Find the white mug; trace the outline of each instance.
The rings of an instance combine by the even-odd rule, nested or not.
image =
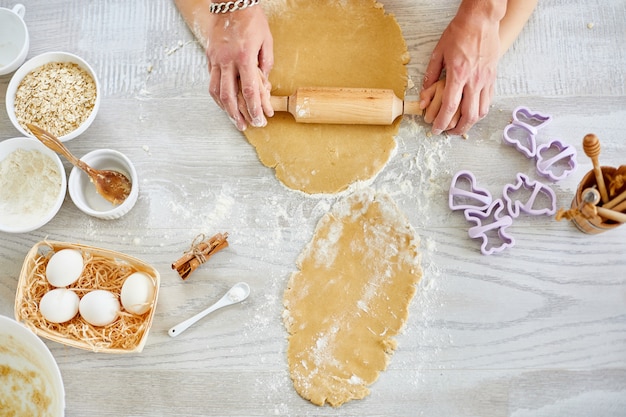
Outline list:
[[[17,4],[12,9],[4,8],[0,8],[0,75],[8,74],[16,70],[24,61],[27,55],[29,48],[29,34],[25,23],[23,19],[25,12],[25,7],[21,4]]]

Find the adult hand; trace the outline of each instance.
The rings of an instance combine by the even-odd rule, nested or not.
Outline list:
[[[266,16],[259,5],[227,13],[211,14],[208,36],[207,54],[210,77],[209,92],[218,105],[227,112],[231,120],[240,131],[245,130],[248,124],[257,127],[263,126],[267,123],[266,116],[273,117],[273,110],[270,101],[270,92],[271,86],[267,78],[273,65],[273,41]]]
[[[478,2],[474,0],[463,0],[457,13],[443,33],[433,52],[424,77],[423,92],[439,80],[445,70],[446,81],[440,110],[433,121],[432,134],[439,134],[448,128],[450,134],[465,134],[474,124],[488,113],[493,96],[500,45],[499,34],[499,23],[506,11],[506,1]],[[428,100],[423,95],[419,106],[423,109],[429,105]],[[454,123],[454,114],[460,109],[460,118]]]

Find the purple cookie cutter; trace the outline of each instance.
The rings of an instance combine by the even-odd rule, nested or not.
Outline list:
[[[503,138],[504,142],[514,146],[528,158],[532,158],[536,156],[537,147],[536,142],[536,137],[538,130],[548,124],[551,120],[551,116],[538,112],[534,112],[525,106],[520,106],[513,110],[513,122],[506,126],[503,132]]]
[[[467,231],[471,239],[478,238],[482,239],[481,249],[482,255],[490,255],[497,252],[500,252],[506,248],[511,247],[515,244],[515,240],[511,236],[507,234],[506,230],[512,223],[512,217],[503,213],[505,210],[505,205],[501,199],[497,199],[484,211],[473,209],[468,209],[464,211],[465,219],[476,224]]]
[[[477,181],[473,173],[465,170],[461,170],[455,174],[452,179],[449,191],[449,206],[451,210],[461,210],[470,209],[483,210],[487,209],[493,200],[490,192],[483,188],[477,187]]]
[[[554,181],[558,181],[566,177],[576,170],[577,166],[576,157],[576,150],[573,146],[565,144],[560,141],[555,139],[548,143],[538,146],[536,151],[537,163],[536,165],[538,173]]]
[[[524,174],[518,172],[516,184],[507,184],[503,190],[503,199],[506,204],[509,215],[513,218],[517,218],[522,211],[531,215],[552,215],[556,213],[556,196],[553,190],[546,185],[538,181],[534,181]],[[541,196],[545,197],[543,199],[537,198]]]

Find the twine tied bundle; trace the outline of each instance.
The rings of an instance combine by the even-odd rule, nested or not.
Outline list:
[[[205,234],[201,234],[195,237],[189,249],[184,254],[182,257],[172,264],[172,269],[175,269],[183,280],[187,279],[193,271],[195,271],[199,266],[208,261],[211,256],[222,249],[228,247],[227,236],[228,238],[228,233],[219,233],[205,240]]]

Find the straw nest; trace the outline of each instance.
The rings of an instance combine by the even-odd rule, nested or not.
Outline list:
[[[15,317],[33,330],[39,336],[70,346],[98,352],[120,353],[139,352],[143,349],[152,321],[157,299],[160,280],[158,272],[151,266],[135,258],[116,252],[85,245],[48,241],[44,241],[35,245],[26,256],[19,279],[15,304]],[[66,288],[73,290],[80,297],[90,291],[98,289],[110,291],[119,298],[124,280],[133,272],[142,272],[154,279],[155,291],[151,308],[142,315],[133,315],[122,310],[118,318],[108,326],[93,326],[78,315],[68,322],[58,324],[49,322],[43,318],[39,310],[39,303],[44,294],[53,289],[47,280],[45,272],[47,264],[52,255],[62,249],[73,249],[81,251],[84,259],[84,268],[79,280]]]

